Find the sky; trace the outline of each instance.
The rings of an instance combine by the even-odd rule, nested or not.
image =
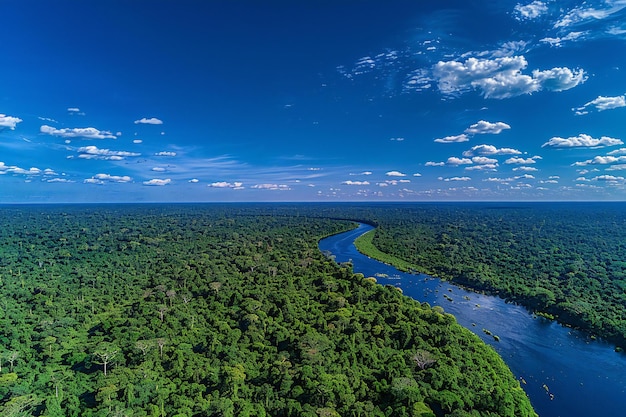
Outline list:
[[[167,0],[0,0],[0,203],[93,202],[358,201],[581,201],[626,200],[626,0],[555,1],[461,0],[388,1]]]

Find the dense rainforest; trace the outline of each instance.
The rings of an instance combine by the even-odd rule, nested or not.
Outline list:
[[[341,207],[334,209],[262,205],[75,205],[0,206],[0,414],[4,417],[29,416],[152,416],[157,417],[208,416],[535,416],[527,397],[500,357],[439,307],[432,308],[403,296],[395,287],[378,285],[374,279],[353,273],[349,265],[338,265],[317,250],[318,239],[354,227],[354,222],[318,217],[324,215],[347,218],[361,213]],[[410,258],[402,248],[417,235],[410,227],[392,251],[385,238],[402,230],[391,216],[378,235],[382,248]],[[420,217],[414,217],[409,226],[420,225]]]
[[[496,294],[522,304],[536,312],[609,339],[619,346],[626,346],[626,206],[622,203],[538,203],[528,204],[445,204],[397,205],[371,209],[367,217],[378,226],[375,232],[360,239],[360,249],[371,256],[395,265],[405,270],[415,270],[446,279],[470,288]]]

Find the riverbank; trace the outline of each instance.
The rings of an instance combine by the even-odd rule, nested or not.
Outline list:
[[[621,335],[604,334],[588,322],[582,320],[580,316],[559,308],[554,304],[547,308],[537,309],[537,296],[526,297],[508,292],[504,289],[496,288],[490,285],[480,285],[480,281],[467,279],[462,276],[448,276],[442,277],[433,272],[435,266],[428,267],[413,264],[408,261],[381,251],[374,243],[374,239],[377,229],[373,229],[357,238],[354,242],[356,249],[361,253],[376,260],[392,266],[401,271],[412,273],[423,273],[437,278],[446,280],[470,291],[500,297],[509,302],[513,302],[526,308],[529,312],[556,322],[566,327],[573,328],[586,332],[593,339],[600,337],[615,345],[616,352],[623,352],[626,345],[626,339]]]

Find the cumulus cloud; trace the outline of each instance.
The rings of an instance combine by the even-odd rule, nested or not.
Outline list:
[[[395,177],[403,177],[407,175],[403,173],[398,171],[390,171],[385,174],[385,175]]]
[[[623,143],[620,139],[612,138],[604,136],[598,139],[592,137],[586,134],[581,134],[577,136],[567,138],[555,137],[551,138],[548,142],[544,143],[541,147],[568,148],[580,148],[584,147],[591,148],[599,148],[609,146],[622,145]]]
[[[482,120],[472,125],[464,131],[465,133],[474,135],[479,134],[500,134],[503,130],[510,129],[510,125],[503,122],[499,122],[493,123],[487,121]]]
[[[574,163],[573,166],[601,165],[615,164],[626,163],[626,156],[608,156],[597,156],[591,159]]]
[[[53,127],[46,125],[41,125],[40,132],[48,135],[57,136],[65,138],[74,138],[97,139],[116,139],[115,135],[108,131],[101,131],[97,129],[92,127],[82,128],[69,128],[57,129]]]
[[[583,115],[588,114],[590,108],[594,108],[598,111],[603,111],[622,107],[626,107],[626,98],[625,94],[620,96],[609,97],[607,96],[599,96],[595,99],[587,103],[580,107],[572,109],[576,115]]]
[[[461,134],[461,135],[452,136],[448,136],[443,138],[438,138],[434,140],[434,142],[441,143],[456,143],[465,142],[469,141],[469,137],[465,134]]]
[[[367,181],[353,181],[349,180],[347,181],[343,181],[342,184],[347,185],[356,185],[361,186],[365,185],[369,185],[371,184]]]
[[[84,159],[91,159],[114,160],[121,160],[127,157],[139,156],[142,154],[133,152],[121,151],[114,151],[107,149],[100,149],[95,146],[78,147],[77,151],[80,153],[78,157]]]
[[[232,183],[223,181],[219,182],[215,182],[207,185],[209,186],[207,187],[216,188],[225,188],[238,189],[243,189],[243,182],[236,182]]]
[[[17,124],[23,121],[22,120],[22,119],[16,117],[10,116],[8,116],[4,114],[0,114],[0,130],[7,128],[14,130]]]
[[[198,183],[199,181],[199,179],[195,178],[191,179],[187,182],[192,183]]]
[[[580,69],[573,71],[568,68],[555,68],[547,70],[533,70],[532,75],[522,74],[522,70],[526,69],[528,64],[524,56],[513,56],[490,59],[480,59],[472,57],[463,62],[455,61],[439,61],[433,68],[433,75],[437,83],[440,92],[446,95],[455,96],[477,89],[486,98],[503,99],[531,93],[543,90],[560,91],[570,89],[587,80],[584,70]]]
[[[492,145],[481,144],[473,147],[469,150],[464,152],[463,156],[467,157],[471,157],[475,155],[489,156],[506,155],[518,155],[522,153],[518,150],[510,148],[498,148]]]
[[[17,166],[13,166],[7,165],[3,162],[0,162],[0,175],[7,174],[25,175],[29,176],[38,175],[42,174],[42,170],[40,168],[32,167],[28,169],[22,168]],[[54,172],[51,169],[50,172]]]
[[[480,164],[482,165],[477,165],[469,166],[464,169],[467,171],[493,171],[497,170],[498,164]]]
[[[446,162],[446,164],[451,165],[464,165],[471,164],[473,163],[471,159],[467,158],[449,157]]]
[[[496,164],[499,162],[495,159],[482,156],[474,156],[476,157],[472,157],[472,162],[476,164]]]
[[[119,176],[101,173],[99,173],[92,177],[84,180],[84,183],[95,184],[102,185],[106,183],[127,183],[132,181],[132,178],[128,176]]]
[[[163,186],[167,185],[171,183],[171,179],[167,178],[169,179],[153,179],[146,181],[143,182],[143,185],[150,186]]]
[[[144,124],[159,125],[163,124],[163,121],[157,118],[151,117],[153,118],[144,118],[137,120],[134,121],[135,124]]]
[[[445,164],[445,162],[437,162],[429,161],[425,163],[425,166],[444,166]]]
[[[155,153],[155,156],[174,157],[178,154],[176,152],[166,151],[160,151],[162,152]]]
[[[541,157],[537,156],[535,156],[530,158],[512,157],[510,158],[505,161],[505,164],[534,164],[536,163],[536,159],[541,159]]]
[[[528,20],[535,19],[541,16],[549,10],[547,6],[543,1],[536,0],[531,3],[526,5],[518,4],[514,7],[516,19],[521,20]]]

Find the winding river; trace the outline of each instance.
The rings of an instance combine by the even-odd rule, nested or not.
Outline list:
[[[508,303],[497,297],[473,293],[423,274],[417,275],[400,272],[394,268],[359,253],[353,243],[356,237],[372,229],[369,225],[362,224],[356,229],[320,240],[319,249],[333,254],[337,262],[352,262],[354,271],[369,276],[375,276],[380,284],[390,284],[401,288],[404,294],[422,302],[443,307],[445,311],[454,315],[459,323],[476,334],[498,352],[521,382],[538,414],[542,417],[615,416],[626,415],[626,354],[614,352],[614,346],[602,341],[592,340],[585,334],[533,315],[521,306]]]

